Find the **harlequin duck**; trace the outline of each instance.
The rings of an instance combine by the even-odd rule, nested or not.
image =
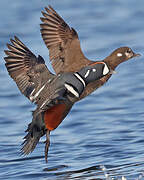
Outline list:
[[[9,50],[4,51],[8,57],[5,57],[6,65],[8,71],[10,75],[15,81],[20,90],[28,99],[37,104],[37,108],[33,113],[33,118],[26,131],[28,134],[24,138],[25,140],[23,144],[22,151],[23,154],[28,154],[34,150],[41,137],[46,134],[45,158],[47,162],[48,149],[50,144],[49,135],[51,131],[58,127],[58,126],[66,116],[75,102],[86,96],[105,83],[109,78],[119,64],[140,54],[135,54],[129,47],[122,47],[117,49],[108,56],[104,60],[95,62],[88,60],[83,54],[80,47],[80,43],[76,31],[68,26],[60,16],[56,12],[50,5],[49,8],[45,8],[47,12],[42,12],[43,15],[41,27],[41,32],[43,39],[49,50],[50,59],[57,75],[52,74],[46,67],[44,60],[41,56],[36,57],[16,36],[14,40],[10,39],[12,44],[7,45]]]
[[[38,105],[36,109],[33,113],[33,119],[28,128],[28,133],[25,137],[24,145],[22,151],[26,154],[32,151],[35,147],[41,136],[42,136],[46,133],[47,134],[46,149],[45,156],[47,162],[47,155],[49,144],[49,135],[50,131],[54,130],[60,124],[67,114],[72,106],[79,98],[88,84],[101,78],[108,74],[113,72],[107,65],[105,62],[96,62],[90,65],[86,66],[82,68],[77,72],[64,72],[57,75],[52,74],[48,69],[45,64],[44,59],[40,56],[36,57],[16,36],[14,41],[11,39],[12,46],[11,43],[7,45],[9,49],[4,51],[8,56],[4,58],[6,62],[6,66],[10,76],[15,80],[20,90],[30,101]]]

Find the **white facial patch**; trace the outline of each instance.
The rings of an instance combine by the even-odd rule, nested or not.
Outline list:
[[[103,71],[103,75],[105,75],[109,73],[110,71],[107,65],[105,64]]]
[[[126,57],[131,58],[132,57],[132,53],[128,52],[125,52]]]
[[[118,58],[119,57],[123,56],[122,53],[117,53]]]
[[[125,54],[128,58],[129,54],[129,53],[125,52]]]
[[[76,91],[73,87],[68,84],[64,83],[66,84],[64,84],[68,91],[70,91],[74,96],[79,97],[78,91],[77,93]]]

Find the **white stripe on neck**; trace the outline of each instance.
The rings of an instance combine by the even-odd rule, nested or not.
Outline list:
[[[105,75],[109,73],[110,71],[107,65],[106,64],[106,63],[103,64],[105,65],[103,71],[103,75]]]

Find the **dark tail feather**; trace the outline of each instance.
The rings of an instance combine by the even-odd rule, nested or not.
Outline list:
[[[36,109],[33,113],[33,118],[32,122],[28,125],[27,131],[26,129],[27,134],[24,138],[24,142],[22,144],[23,147],[21,149],[21,154],[26,155],[27,155],[32,152],[35,148],[41,137],[46,134],[45,154],[45,158],[46,162],[48,162],[47,159],[48,155],[48,151],[50,144],[50,131],[45,128],[43,113],[38,113]]]
[[[36,146],[39,141],[40,138],[42,138],[40,137],[44,135],[44,131],[39,129],[36,125],[33,125],[33,123],[30,123],[27,130],[25,131],[29,133],[24,137],[24,142],[22,144],[23,148],[22,146],[21,152],[22,154],[27,155],[32,152],[34,151],[32,150],[34,150]]]
[[[41,113],[40,112],[37,116],[37,110],[33,111],[33,118],[32,123],[29,124],[27,130],[25,131],[29,133],[24,137],[24,142],[22,144],[23,148],[22,146],[21,152],[22,154],[27,155],[32,152],[35,148],[40,139],[43,135],[45,135],[46,131],[45,133],[45,126],[43,120],[43,114]]]

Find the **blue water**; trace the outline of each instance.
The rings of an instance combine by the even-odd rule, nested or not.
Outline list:
[[[13,1],[9,0],[5,0],[0,2],[0,75],[0,179],[16,179],[20,180],[27,179],[50,180],[56,179],[61,180],[66,179],[90,180],[99,179],[119,179],[124,178],[133,180],[138,179],[144,179],[144,80],[144,57],[133,59],[120,65],[117,69],[118,73],[112,76],[108,83],[80,102],[75,105],[70,113],[63,122],[51,135],[51,145],[49,153],[49,162],[47,165],[44,160],[44,143],[45,138],[42,138],[35,151],[30,155],[26,157],[19,156],[20,145],[25,134],[24,132],[32,118],[31,112],[35,107],[25,97],[21,95],[13,80],[9,77],[5,67],[3,58],[4,54],[2,50],[6,49],[6,44],[10,38],[16,35],[37,55],[39,54],[44,57],[48,65],[48,51],[41,38],[39,29],[41,10],[50,3],[66,21],[69,25],[75,28],[79,34],[82,48],[85,54],[89,59],[96,60],[102,59],[108,55],[115,49],[121,46],[129,46],[136,52],[144,54],[144,1],[120,0],[115,1],[111,0],[104,0],[96,1],[92,0],[86,1],[80,0],[76,1],[72,0],[53,0],[45,1],[35,0],[27,1],[17,0]]]

